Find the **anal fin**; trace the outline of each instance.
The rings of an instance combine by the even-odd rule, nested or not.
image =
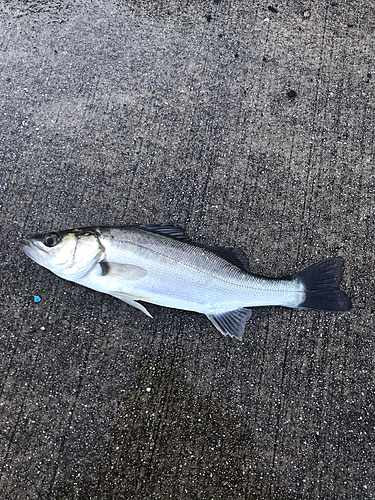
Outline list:
[[[236,310],[226,312],[212,315],[207,315],[208,318],[213,324],[221,333],[225,335],[229,335],[238,339],[238,340],[242,340],[242,335],[244,331],[247,320],[251,317],[252,313],[250,309],[241,308]]]
[[[141,311],[147,316],[151,318],[153,318],[152,316],[143,305],[136,301],[141,299],[141,298],[124,293],[120,292],[116,292],[110,291],[109,294],[121,300],[131,306]]]

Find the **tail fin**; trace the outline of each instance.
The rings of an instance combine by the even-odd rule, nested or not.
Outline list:
[[[331,257],[317,263],[302,271],[295,274],[293,278],[302,282],[305,286],[306,293],[305,300],[297,307],[304,309],[311,309],[323,311],[346,311],[351,309],[351,300],[346,294],[339,289],[339,284],[343,273],[344,267],[343,259],[339,257]]]

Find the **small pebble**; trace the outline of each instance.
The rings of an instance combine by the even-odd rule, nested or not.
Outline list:
[[[37,303],[38,303],[42,300],[41,299],[39,296],[35,296],[34,298],[34,302]]]

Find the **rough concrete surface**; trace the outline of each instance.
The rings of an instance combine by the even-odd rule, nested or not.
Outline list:
[[[1,213],[0,426],[0,499],[100,500],[105,499],[375,499],[374,336],[374,88],[375,71],[374,54],[375,7],[373,1],[255,0],[108,0],[80,1],[58,0],[3,0],[0,4],[0,209]],[[248,255],[254,273],[272,276],[288,275],[330,255],[341,255],[347,263],[342,287],[353,298],[352,312],[333,314],[273,308],[256,308],[241,342],[220,335],[203,315],[150,306],[153,320],[117,300],[62,280],[34,263],[19,250],[22,238],[33,233],[95,224],[110,225],[157,222],[182,224],[197,242],[241,247]]]

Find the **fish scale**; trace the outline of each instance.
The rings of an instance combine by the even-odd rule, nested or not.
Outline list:
[[[192,310],[206,314],[222,312],[248,306],[265,305],[281,305],[294,307],[300,303],[304,294],[303,284],[297,282],[261,279],[253,276],[205,249],[158,235],[142,237],[141,230],[129,231],[114,230],[112,236],[102,237],[101,240],[106,250],[108,261],[130,263],[148,270],[147,280],[134,281],[131,286],[127,282],[121,291],[146,297],[153,294],[153,303],[181,309]],[[113,239],[117,242],[114,247],[110,243]],[[168,283],[162,278],[168,275]]]

